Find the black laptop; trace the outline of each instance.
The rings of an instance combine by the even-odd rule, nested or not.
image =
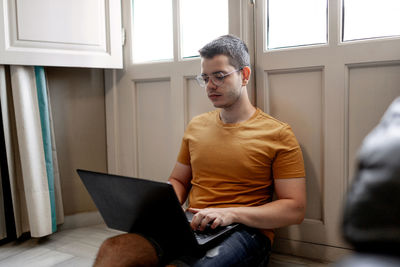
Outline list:
[[[83,170],[77,170],[77,171],[103,218],[106,224],[110,228],[131,233],[139,233],[157,240],[163,248],[170,248],[181,253],[196,254],[205,250],[220,240],[238,226],[238,224],[231,225],[214,229],[209,228],[202,232],[192,230],[189,222],[193,214],[189,212],[185,213],[180,204],[171,184],[130,177],[119,176]]]

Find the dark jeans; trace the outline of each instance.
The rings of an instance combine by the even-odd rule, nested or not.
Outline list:
[[[182,256],[170,263],[180,267],[189,266],[201,267],[199,266],[214,267],[231,267],[235,266],[246,267],[256,267],[267,266],[271,248],[270,240],[260,232],[254,229],[243,227],[229,236],[219,244],[213,248],[207,251],[205,255],[199,258],[197,258],[190,256]]]

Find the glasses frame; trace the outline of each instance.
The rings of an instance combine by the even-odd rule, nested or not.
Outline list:
[[[200,86],[201,87],[205,88],[210,81],[216,86],[220,86],[223,85],[225,77],[226,77],[236,72],[243,70],[243,67],[223,75],[216,77],[215,74],[208,75],[204,74],[200,74],[196,76],[196,80]],[[208,81],[205,80],[204,77],[208,77]]]

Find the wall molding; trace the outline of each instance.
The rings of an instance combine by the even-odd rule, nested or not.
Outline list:
[[[286,239],[276,238],[273,246],[272,251],[275,252],[302,257],[314,260],[319,260],[331,262],[335,262],[353,253],[353,250],[344,248],[331,246],[327,246],[322,244],[317,244],[305,242],[290,240]]]

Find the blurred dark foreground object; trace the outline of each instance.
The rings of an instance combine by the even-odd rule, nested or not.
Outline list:
[[[353,182],[345,202],[342,226],[343,237],[358,251],[353,255],[339,262],[334,266],[369,267],[400,266],[400,96],[389,107],[379,123],[367,136],[362,143],[358,156],[357,168]]]

